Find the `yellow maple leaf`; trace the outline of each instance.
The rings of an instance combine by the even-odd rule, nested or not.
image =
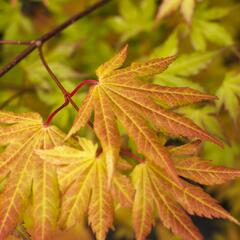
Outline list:
[[[114,199],[124,207],[132,207],[134,190],[128,177],[121,174],[118,172],[113,176],[111,188],[110,190],[107,183],[107,176],[105,155],[96,156],[97,150],[97,145],[94,145],[91,141],[81,138],[80,137],[79,143],[83,150],[81,150],[65,146],[58,147],[48,150],[39,150],[38,153],[43,160],[53,163],[58,167],[59,182],[62,195],[62,208],[59,222],[61,227],[65,229],[69,229],[82,221],[82,219],[87,213],[89,223],[95,233],[98,240],[104,240],[109,229],[113,225]]]
[[[192,17],[196,2],[194,1],[196,0],[164,0],[162,4],[160,5],[156,19],[158,21],[165,17],[169,15],[173,12],[180,8],[180,10],[183,16],[188,23],[191,23]]]
[[[27,113],[19,114],[8,112],[0,111],[0,133],[1,137],[0,144],[8,146],[0,155],[0,174],[1,178],[7,177],[7,182],[5,187],[0,196],[0,202],[1,206],[0,213],[0,239],[5,239],[15,228],[22,220],[23,214],[26,209],[32,191],[33,208],[32,213],[34,221],[32,239],[37,240],[50,240],[56,228],[57,222],[59,203],[59,195],[56,171],[54,166],[47,162],[42,161],[35,153],[35,149],[47,149],[61,144],[65,136],[61,131],[54,127],[45,127],[41,118],[37,113]]]

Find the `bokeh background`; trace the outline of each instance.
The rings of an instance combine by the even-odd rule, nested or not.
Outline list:
[[[218,100],[211,104],[203,104],[180,109],[179,111],[191,118],[200,126],[222,139],[225,143],[224,150],[210,143],[204,143],[201,153],[204,158],[212,160],[214,164],[219,164],[240,169],[240,120],[239,113],[240,77],[240,0],[204,0],[200,1],[186,0],[165,1],[157,0],[112,0],[111,2],[92,14],[80,20],[50,41],[44,47],[44,53],[48,63],[66,88],[70,91],[84,79],[96,79],[95,72],[96,67],[109,58],[124,44],[129,43],[129,57],[127,63],[132,61],[172,55],[177,55],[177,60],[167,71],[154,77],[153,81],[158,84],[167,86],[190,87],[204,91],[218,96]],[[35,39],[77,12],[81,11],[96,1],[90,0],[0,0],[0,40],[31,40]],[[0,109],[23,112],[28,111],[35,111],[41,113],[44,118],[52,111],[63,103],[63,97],[40,62],[37,51],[36,51],[0,79]],[[240,227],[223,220],[209,220],[198,218],[193,218],[194,222],[208,240],[240,240]],[[207,189],[206,190],[221,201],[224,207],[230,211],[236,218],[240,220],[240,180],[228,184]],[[115,230],[109,234],[108,239],[134,239],[131,224],[129,211],[117,210],[115,225]],[[70,127],[76,113],[70,106],[65,109],[54,119],[54,123],[62,129],[67,131]],[[20,46],[0,45],[0,66],[6,64],[25,47]],[[161,222],[156,218],[156,224],[149,239],[173,240],[178,239],[162,226]],[[88,229],[78,229],[82,236],[75,239],[94,239]],[[87,89],[83,89],[74,99],[80,104]],[[65,238],[61,232],[58,239]],[[185,1],[185,8],[181,5]]]

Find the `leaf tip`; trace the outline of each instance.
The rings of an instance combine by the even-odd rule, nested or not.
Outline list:
[[[128,44],[128,43],[124,45],[122,49],[122,51],[126,53],[127,55],[129,45]]]
[[[204,139],[211,142],[217,145],[223,149],[224,149],[224,145],[225,145],[223,141],[216,137],[209,134],[208,133],[208,137]]]
[[[239,226],[240,226],[240,223],[237,219],[230,215],[229,220]]]

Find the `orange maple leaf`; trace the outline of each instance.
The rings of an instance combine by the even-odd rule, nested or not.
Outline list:
[[[138,240],[144,240],[150,231],[154,221],[153,214],[155,207],[164,226],[172,230],[172,232],[186,240],[191,240],[196,239],[200,240],[204,238],[188,216],[186,212],[192,215],[196,215],[211,218],[225,218],[237,224],[240,223],[218,204],[219,203],[199,187],[189,184],[186,180],[181,180],[182,187],[173,182],[165,173],[164,171],[149,161],[136,166],[132,173],[132,177],[136,192],[133,208],[133,223],[135,232]],[[204,161],[196,156],[201,142],[197,141],[192,143],[187,144],[177,147],[170,147],[169,150],[174,161],[175,166],[179,175],[196,182],[206,185],[210,185],[222,183],[238,177],[240,177],[240,170],[220,166],[212,166],[209,161]]]
[[[68,137],[74,134],[88,122],[91,116],[92,111],[94,110],[94,129],[101,143],[107,164],[108,175],[109,181],[112,178],[117,160],[118,160],[121,140],[117,125],[117,119],[121,122],[129,136],[135,140],[139,152],[159,166],[165,169],[167,174],[177,182],[179,182],[175,169],[167,151],[160,143],[157,134],[160,131],[170,135],[192,138],[194,137],[205,140],[209,140],[213,142],[221,145],[221,142],[200,128],[190,120],[168,109],[206,100],[214,100],[216,97],[188,88],[177,88],[165,87],[143,81],[140,77],[150,76],[162,72],[174,61],[175,57],[159,58],[140,63],[133,63],[128,67],[120,69],[126,58],[127,54],[127,46],[125,46],[118,54],[98,68],[96,72],[99,80],[99,83],[90,89],[81,106],[75,121],[68,135]],[[153,126],[152,128],[149,123]]]

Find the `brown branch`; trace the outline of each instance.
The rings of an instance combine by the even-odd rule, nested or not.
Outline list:
[[[43,44],[58,34],[77,21],[82,18],[86,16],[111,1],[112,0],[101,0],[91,6],[85,10],[73,16],[52,30],[42,36],[36,40],[30,41],[20,41],[10,40],[0,41],[0,44],[7,44],[26,45],[30,46],[24,50],[18,55],[8,64],[3,67],[0,71],[0,78],[9,71],[30,54],[36,49],[38,49],[40,58],[43,64],[48,72],[59,88],[62,92],[65,98],[65,103],[61,106],[51,114],[46,122],[46,126],[50,123],[53,117],[63,108],[67,106],[70,102],[78,112],[78,107],[75,103],[71,98],[81,87],[87,84],[96,84],[96,80],[87,80],[80,84],[72,93],[68,93],[46,62],[43,54],[42,49]],[[93,127],[93,123],[89,122],[89,126]]]
[[[34,44],[29,46],[29,47],[24,50],[9,63],[3,67],[0,71],[0,78],[14,67],[20,62],[37,48],[58,34],[77,21],[82,18],[86,16],[111,1],[112,0],[102,0],[94,4],[85,10],[73,16],[49,32],[45,34],[33,42]]]
[[[43,46],[39,46],[38,49],[40,58],[44,66],[48,72],[51,77],[54,81],[63,94],[65,99],[65,102],[70,102],[77,112],[79,110],[77,104],[71,99],[71,95],[67,91],[58,79],[49,66],[46,61],[43,54],[42,47]]]
[[[39,55],[42,62],[47,71],[58,87],[62,92],[64,96],[68,94],[68,93],[64,87],[53,72],[47,63],[44,57],[42,49],[42,46],[39,46],[38,51],[39,51]]]
[[[4,44],[15,45],[34,45],[36,44],[35,41],[25,41],[11,40],[0,40],[0,44]]]

